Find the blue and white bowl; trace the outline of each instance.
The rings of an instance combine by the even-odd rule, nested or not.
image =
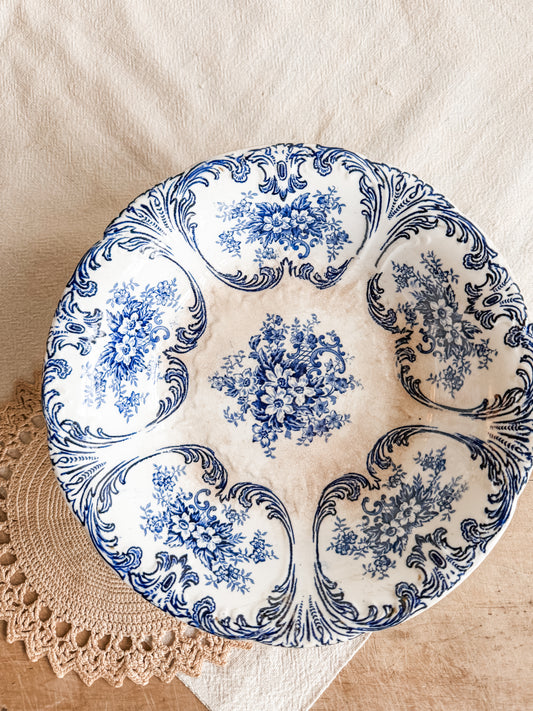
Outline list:
[[[132,202],[81,260],[59,303],[48,341],[43,392],[51,458],[62,489],[102,557],[138,592],[168,613],[215,634],[285,646],[325,645],[395,625],[432,605],[466,577],[488,553],[507,524],[530,469],[533,396],[533,341],[520,291],[479,230],[432,188],[413,176],[338,148],[282,144],[209,160],[158,185]]]

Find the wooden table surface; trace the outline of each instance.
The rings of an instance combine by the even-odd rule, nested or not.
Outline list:
[[[378,711],[444,710],[486,711],[499,709],[525,711],[533,708],[533,647],[532,643],[533,601],[533,483],[523,493],[515,515],[503,537],[486,561],[460,586],[432,609],[393,629],[373,635],[313,706],[313,711],[367,710]],[[45,659],[32,663],[26,658],[22,643],[7,644],[4,624],[0,624],[0,711],[82,711],[89,708],[104,711],[201,711],[205,707],[178,679],[167,685],[156,680],[141,688],[128,680],[122,688],[114,689],[101,680],[88,688],[72,673],[62,679],[56,678]]]

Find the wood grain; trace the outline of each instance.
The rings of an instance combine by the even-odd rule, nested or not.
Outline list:
[[[389,631],[374,634],[314,705],[313,711],[367,711],[490,711],[498,709],[525,711],[533,708],[533,655],[532,632],[533,591],[533,488],[530,484],[521,498],[516,514],[502,539],[488,558],[463,584],[431,610]],[[155,680],[144,688],[127,681],[122,688],[114,689],[101,680],[87,688],[73,673],[62,679],[56,678],[45,659],[33,664],[27,659],[22,643],[8,644],[5,638],[5,626],[3,622],[0,627],[0,711],[80,711],[95,709],[99,711],[200,711],[205,708],[191,692],[177,680],[167,685]]]

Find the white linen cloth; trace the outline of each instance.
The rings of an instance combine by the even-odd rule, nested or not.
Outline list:
[[[201,677],[194,678],[181,674],[177,675],[210,711],[233,711],[237,710],[270,711],[307,711],[368,638],[367,634],[345,643],[323,648],[287,649],[256,644],[251,651],[239,650],[233,653],[227,666],[221,669],[209,664],[204,665]]]
[[[73,3],[68,0],[5,0],[0,6],[0,176],[2,215],[0,275],[0,398],[8,398],[15,378],[29,378],[42,361],[47,331],[59,296],[81,255],[100,237],[107,223],[139,193],[198,161],[239,148],[299,140],[341,146],[417,174],[458,206],[504,255],[529,304],[533,302],[531,219],[533,163],[531,132],[533,7],[528,0],[489,1],[461,0],[354,2],[350,1],[195,0],[97,0]],[[239,698],[234,684],[256,664],[270,672],[254,677],[250,686],[264,699],[273,688],[285,702],[269,708],[305,709],[352,655],[357,643],[337,647],[301,653],[257,648],[253,654],[236,655],[225,670],[212,669],[195,682],[187,682],[212,710],[262,708],[245,693]],[[279,667],[293,672],[278,676]],[[318,680],[311,690],[309,678]]]

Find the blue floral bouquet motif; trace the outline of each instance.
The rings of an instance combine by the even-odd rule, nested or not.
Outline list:
[[[381,499],[370,506],[368,497],[361,502],[364,514],[361,525],[349,528],[345,518],[336,517],[333,537],[327,549],[335,551],[338,555],[369,559],[370,563],[363,563],[364,574],[381,580],[389,575],[388,570],[395,568],[397,560],[406,550],[409,534],[437,517],[441,521],[449,521],[455,512],[453,505],[469,489],[462,476],[453,477],[448,483],[442,483],[442,475],[446,470],[445,446],[435,452],[418,453],[414,460],[421,471],[428,474],[417,473],[410,484],[405,483],[406,473],[400,466],[393,465],[393,473],[383,487],[395,493],[390,495],[382,494]]]
[[[274,458],[275,442],[281,434],[290,439],[296,431],[300,434],[296,444],[308,446],[316,437],[329,438],[333,431],[350,421],[350,414],[339,414],[333,407],[341,394],[363,385],[351,375],[346,375],[346,362],[351,358],[345,354],[340,339],[334,331],[316,336],[314,331],[320,322],[314,313],[305,323],[296,318],[289,326],[280,315],[268,314],[258,333],[250,339],[248,356],[243,350],[234,355],[226,356],[220,369],[209,379],[211,386],[236,400],[237,408],[233,410],[228,406],[224,411],[225,419],[237,427],[248,413],[257,421],[253,424],[253,441],[259,443],[268,457]]]
[[[489,338],[478,338],[482,331],[477,325],[466,319],[460,310],[452,285],[458,281],[458,277],[451,269],[445,270],[442,266],[442,260],[438,259],[433,252],[421,253],[420,268],[415,271],[414,266],[392,262],[393,276],[397,286],[397,291],[408,291],[410,299],[397,305],[398,312],[403,313],[408,328],[418,326],[424,344],[416,346],[421,353],[431,353],[443,367],[436,373],[432,373],[428,379],[432,383],[450,393],[452,397],[463,387],[466,376],[471,373],[472,364],[476,363],[478,369],[486,369],[497,352],[489,346]]]
[[[298,258],[306,258],[313,247],[325,244],[329,263],[334,260],[346,244],[351,243],[350,238],[335,215],[340,215],[345,205],[340,201],[335,187],[330,187],[326,193],[318,191],[312,196],[309,192],[303,193],[289,203],[257,202],[258,193],[243,191],[241,200],[234,200],[230,204],[219,202],[217,217],[226,222],[233,222],[232,227],[219,235],[217,243],[232,256],[241,257],[241,245],[244,239],[246,244],[258,243],[255,261],[261,263],[278,257],[277,246],[286,250],[298,251]]]
[[[238,591],[245,595],[254,583],[251,570],[256,565],[277,557],[271,544],[266,541],[266,532],[257,530],[249,540],[237,528],[242,526],[250,514],[244,509],[237,509],[225,504],[221,512],[202,497],[210,495],[210,489],[199,490],[195,494],[178,485],[178,479],[185,474],[185,466],[153,466],[152,481],[154,488],[153,501],[142,507],[141,528],[145,535],[151,535],[156,541],[161,540],[166,546],[184,548],[209,572],[204,575],[205,583],[218,589],[221,584],[232,591]]]
[[[128,283],[115,284],[107,301],[107,332],[101,321],[98,327],[101,335],[106,335],[106,344],[94,367],[87,364],[83,369],[89,383],[85,389],[85,404],[98,408],[106,402],[109,388],[119,413],[128,421],[146,400],[149,392],[140,390],[138,378],[140,374],[148,383],[164,376],[159,373],[158,359],[150,359],[149,355],[155,348],[158,342],[169,338],[171,332],[163,323],[163,309],[171,308],[175,311],[179,308],[180,294],[176,279],[160,281],[155,286],[147,285],[142,289],[131,278]]]

